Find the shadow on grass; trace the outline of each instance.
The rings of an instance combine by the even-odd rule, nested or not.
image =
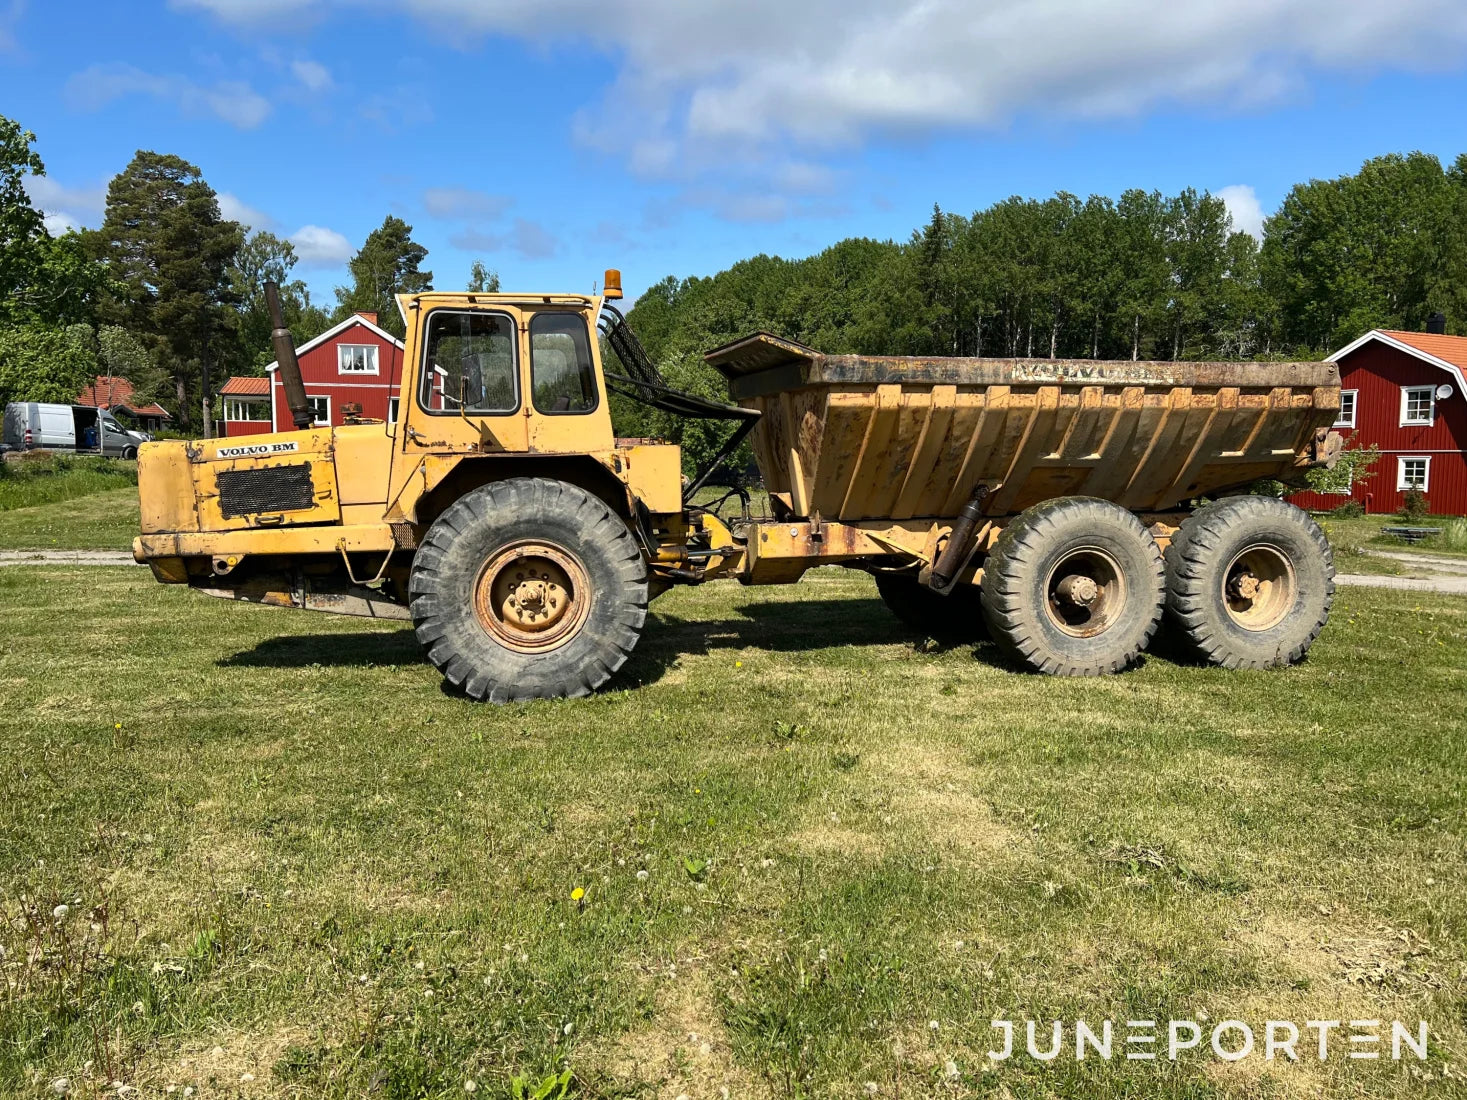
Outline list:
[[[397,666],[421,663],[424,659],[414,633],[409,627],[391,632],[336,633],[280,636],[263,640],[253,647],[216,662],[220,667],[253,667],[294,668],[316,666]]]
[[[633,656],[607,686],[613,689],[656,683],[679,658],[725,650],[756,649],[776,653],[814,652],[838,647],[919,644],[928,652],[967,651],[980,660],[1004,667],[1012,667],[991,643],[976,641],[938,643],[898,621],[878,598],[753,602],[737,608],[733,617],[699,620],[652,612]],[[216,663],[223,667],[268,667],[273,668],[403,666],[425,660],[411,628],[398,631],[293,635],[270,638]]]
[[[717,650],[755,649],[777,653],[811,652],[846,646],[872,646],[918,643],[929,653],[963,649],[994,663],[1004,663],[996,648],[984,642],[937,642],[897,620],[879,598],[757,602],[735,608],[738,617],[709,620],[690,620],[652,613],[634,655],[608,686],[615,688],[654,683],[683,655],[706,655]]]

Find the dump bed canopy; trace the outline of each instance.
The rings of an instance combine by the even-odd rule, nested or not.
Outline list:
[[[843,520],[952,516],[982,486],[988,515],[1011,514],[1054,496],[1091,494],[1139,511],[1165,511],[1192,499],[1246,486],[1262,477],[1288,480],[1337,451],[1339,438],[1323,439],[1339,410],[1339,373],[1331,362],[1247,363],[895,357],[825,355],[796,342],[761,332],[710,351],[705,358],[727,378],[734,400],[763,414],[752,438],[765,482],[796,514]]]

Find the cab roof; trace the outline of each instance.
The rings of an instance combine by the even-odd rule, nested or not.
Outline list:
[[[470,301],[474,303],[533,305],[549,304],[591,306],[597,305],[602,300],[600,295],[589,295],[554,293],[532,293],[478,292],[466,291],[428,291],[415,294],[397,294],[400,309],[406,310],[417,304],[424,305],[443,302]]]

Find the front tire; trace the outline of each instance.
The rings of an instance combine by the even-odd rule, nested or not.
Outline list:
[[[1327,622],[1335,587],[1332,551],[1320,528],[1305,512],[1279,499],[1257,496],[1223,498],[1199,510],[1181,524],[1166,551],[1168,624],[1191,652],[1201,660],[1233,669],[1263,669],[1293,664],[1302,659]]]
[[[1106,500],[1068,496],[1044,502],[1024,512],[1003,531],[983,566],[982,604],[991,637],[1012,660],[1033,671],[1050,675],[1093,676],[1118,672],[1136,661],[1160,621],[1165,594],[1162,558],[1154,538],[1133,514]]]
[[[418,639],[446,679],[474,699],[501,702],[586,695],[603,685],[625,662],[638,641],[648,602],[646,569],[642,554],[626,523],[596,497],[573,485],[542,478],[516,478],[483,486],[461,497],[433,523],[416,555],[409,582],[410,606]]]

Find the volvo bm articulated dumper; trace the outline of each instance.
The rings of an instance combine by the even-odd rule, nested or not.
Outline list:
[[[729,380],[730,405],[669,388],[611,301],[621,297],[619,273],[608,272],[603,295],[428,293],[400,297],[406,332],[397,420],[314,427],[290,336],[276,312],[275,352],[294,431],[232,439],[145,444],[138,459],[143,531],[133,550],[160,581],[269,605],[411,620],[430,661],[473,699],[503,701],[583,695],[603,685],[629,657],[644,626],[649,601],[672,586],[732,577],[746,584],[791,584],[816,565],[866,570],[898,617],[932,634],[988,636],[1021,668],[1056,675],[1116,673],[1137,659],[1166,615],[1177,638],[1203,660],[1231,668],[1264,668],[1300,660],[1326,622],[1334,589],[1331,551],[1314,521],[1284,501],[1244,492],[1259,478],[1295,482],[1309,467],[1334,462],[1340,386],[1335,364],[1069,361],[831,355],[762,332],[710,352],[706,360]],[[609,391],[688,417],[728,420],[727,446],[703,473],[686,479],[677,445],[613,437]],[[696,503],[710,474],[749,436],[772,514],[722,516]]]

